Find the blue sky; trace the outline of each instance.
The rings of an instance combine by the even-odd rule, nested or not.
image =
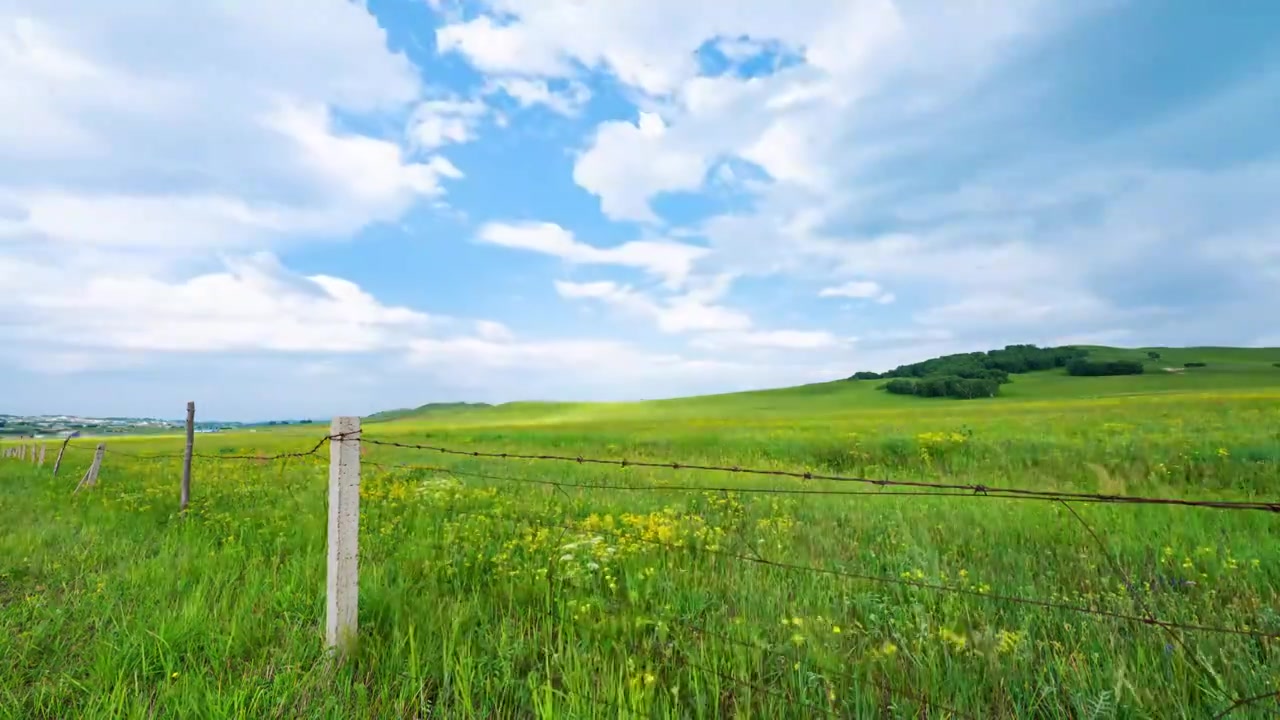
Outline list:
[[[442,401],[647,398],[814,382],[940,354],[1023,343],[1280,345],[1280,4],[1244,1],[1227,13],[1212,4],[1120,0],[972,2],[727,0],[723,2],[528,0],[314,0],[273,3],[0,2],[0,412],[176,415],[194,398],[206,418],[322,417]]]

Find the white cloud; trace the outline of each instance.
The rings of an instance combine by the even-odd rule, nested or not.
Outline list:
[[[560,296],[569,299],[585,299],[596,300],[618,308],[629,314],[652,320],[661,331],[667,333],[682,333],[702,331],[743,330],[752,325],[750,317],[743,313],[714,303],[707,292],[696,290],[658,300],[633,288],[608,281],[600,281],[583,283],[555,281],[555,289]]]
[[[414,147],[426,150],[433,150],[449,144],[466,143],[475,140],[478,126],[489,110],[480,100],[436,99],[423,101],[417,105],[409,121],[407,132],[410,140]]]
[[[671,286],[678,286],[684,282],[696,262],[708,252],[705,248],[669,241],[633,241],[609,248],[601,248],[578,241],[570,231],[555,223],[543,222],[503,223],[491,222],[482,226],[476,236],[479,241],[508,248],[524,250],[553,256],[570,263],[584,265],[613,265],[637,268],[662,278]]]
[[[416,199],[442,195],[441,181],[461,177],[459,170],[439,155],[424,163],[406,162],[397,144],[364,136],[334,134],[324,107],[283,106],[271,109],[260,121],[280,138],[277,152],[291,162],[300,176],[292,192],[249,198],[225,192],[126,194],[80,190],[11,190],[11,201],[21,209],[22,219],[9,223],[8,233],[37,237],[74,245],[94,245],[118,248],[142,247],[184,254],[200,249],[250,246],[293,235],[344,236],[370,222],[394,220]],[[309,200],[297,203],[290,195],[304,188]]]
[[[525,108],[542,105],[557,113],[567,116],[577,116],[591,99],[591,93],[587,86],[577,81],[568,81],[563,89],[553,89],[546,80],[523,77],[505,77],[491,81],[488,86],[488,92],[502,92],[517,102],[520,106]]]
[[[52,346],[68,345],[128,352],[224,352],[248,350],[349,353],[404,348],[410,340],[435,327],[433,317],[403,307],[385,306],[351,281],[324,275],[303,277],[290,274],[271,255],[262,254],[228,259],[224,270],[173,282],[126,272],[99,273],[87,276],[28,266],[12,266],[13,272],[0,274],[4,287],[20,298],[4,311],[29,342]]]
[[[436,31],[437,46],[441,52],[462,52],[478,69],[500,72],[522,72],[552,75],[566,74],[569,70],[569,66],[554,48],[538,41],[517,27],[495,23],[489,16],[482,16],[465,22],[447,25]]]
[[[590,149],[579,157],[574,168],[574,181],[588,191],[600,197],[602,212],[616,220],[657,221],[648,201],[660,192],[695,191],[701,187],[709,167],[709,159],[663,140],[667,128],[659,115],[642,112],[636,124],[620,121],[605,122],[598,127]]]
[[[845,346],[851,343],[853,339],[843,339],[828,331],[780,330],[770,331],[746,331],[708,334],[695,339],[690,343],[695,347],[711,350],[757,349],[804,350],[825,350]]]
[[[505,342],[513,340],[515,336],[509,328],[503,324],[498,322],[486,320],[481,320],[476,322],[476,334],[481,340],[499,342]]]
[[[935,107],[950,84],[968,82],[1024,36],[1049,24],[1035,3],[1018,2],[992,7],[974,1],[938,14],[882,0],[857,2],[815,1],[794,9],[763,0],[737,0],[715,4],[629,0],[585,6],[572,0],[502,0],[491,4],[500,22],[484,16],[439,30],[442,50],[463,53],[478,69],[498,74],[525,73],[543,77],[570,77],[588,68],[606,68],[626,85],[661,98],[663,121],[644,119],[638,124],[615,121],[603,123],[575,169],[574,181],[600,198],[602,210],[613,219],[655,221],[648,201],[662,192],[699,190],[707,168],[720,156],[735,155],[759,164],[775,181],[829,193],[839,187],[850,118],[864,98],[901,87],[922,91],[900,103],[905,109]],[[766,46],[793,49],[804,62],[764,78],[700,77],[695,51],[712,39],[734,58]]]
[[[885,291],[879,284],[873,281],[855,281],[846,282],[840,285],[823,288],[819,293],[819,297],[830,298],[834,297],[873,300],[882,304],[892,303],[895,299],[894,295]]]
[[[369,223],[396,219],[418,198],[439,198],[443,180],[459,178],[461,172],[441,156],[410,163],[396,141],[341,128],[333,118],[398,113],[408,108],[421,91],[416,72],[404,56],[388,51],[384,32],[361,5],[340,0],[295,3],[153,4],[124,13],[112,4],[91,6],[54,0],[18,12],[0,9],[0,98],[7,110],[0,119],[0,194],[22,219],[4,221],[6,235],[87,245],[164,248],[187,254],[197,248],[253,247],[292,236],[343,236]]]

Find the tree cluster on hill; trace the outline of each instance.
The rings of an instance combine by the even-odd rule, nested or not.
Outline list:
[[[924,397],[950,397],[960,399],[972,399],[986,397],[994,397],[998,394],[1000,383],[994,379],[976,378],[967,378],[951,375],[944,375],[918,379],[896,378],[890,380],[884,387],[886,391],[895,394],[909,394]]]
[[[1142,362],[1133,360],[1120,360],[1098,361],[1082,358],[1071,361],[1067,366],[1067,373],[1074,376],[1102,376],[1135,375],[1145,373],[1145,367]]]
[[[1059,347],[1041,348],[1030,344],[1006,346],[1004,349],[949,355],[900,366],[884,373],[861,371],[854,374],[850,380],[870,380],[889,379],[882,389],[895,394],[912,394],[928,397],[951,397],[965,399],[996,396],[1000,385],[1010,382],[1010,375],[1062,367],[1077,359],[1084,358],[1088,351],[1073,347]]]
[[[1189,368],[1200,368],[1207,367],[1207,363],[1203,362],[1194,361],[1184,363],[1184,367]]]
[[[1073,360],[1087,356],[1086,350],[1069,346],[1042,348],[1029,344],[1007,346],[1003,349],[980,352],[954,354],[900,366],[884,373],[862,372],[855,373],[851,379],[862,380],[901,378],[919,378],[943,375],[950,375],[971,379],[991,379],[1002,385],[1008,381],[1008,375],[1064,367]]]

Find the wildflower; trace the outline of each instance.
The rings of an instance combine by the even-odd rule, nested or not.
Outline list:
[[[645,686],[652,686],[656,681],[656,677],[650,672],[646,672],[643,678]]]
[[[965,636],[956,633],[947,628],[942,628],[938,634],[944,642],[950,645],[957,651],[963,650],[967,642]]]
[[[843,631],[841,631],[841,627],[838,625],[836,625],[832,627],[832,633],[835,634],[839,634]]]
[[[1014,651],[1022,638],[1022,634],[1017,632],[1005,630],[1001,630],[997,633],[998,643],[997,651],[1002,654],[1007,654]]]
[[[176,671],[171,674],[171,679],[176,679],[179,677],[180,673]]]

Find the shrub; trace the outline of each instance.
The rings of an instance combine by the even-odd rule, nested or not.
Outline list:
[[[1073,347],[1062,347],[1040,348],[1034,345],[1010,345],[1001,350],[954,354],[900,366],[881,375],[887,378],[920,378],[946,375],[972,379],[993,379],[1002,384],[1008,381],[1008,375],[1067,366],[1070,361],[1085,356],[1087,351]]]
[[[1147,354],[1148,358],[1152,360],[1157,360],[1161,359],[1161,353],[1153,351],[1149,351]]]
[[[879,373],[867,371],[860,371],[853,374],[850,378],[852,380],[877,380],[882,377]]]
[[[1127,360],[1093,361],[1080,358],[1070,362],[1067,366],[1067,373],[1074,376],[1111,376],[1144,374],[1145,368],[1140,361]]]
[[[888,392],[894,394],[917,394],[916,382],[906,379],[900,378],[896,378],[885,384],[884,389]]]
[[[1188,362],[1184,363],[1184,367],[1189,368],[1197,368],[1206,367],[1208,363],[1200,362]]]
[[[962,399],[972,399],[984,397],[995,397],[999,392],[1000,382],[993,379],[979,378],[961,379],[955,387],[953,396]]]
[[[952,375],[933,376],[916,380],[901,378],[894,379],[885,384],[884,389],[893,394],[912,394],[922,397],[948,397],[960,399],[972,399],[986,397],[994,397],[998,394],[1000,383],[993,379],[983,378],[964,378]]]

